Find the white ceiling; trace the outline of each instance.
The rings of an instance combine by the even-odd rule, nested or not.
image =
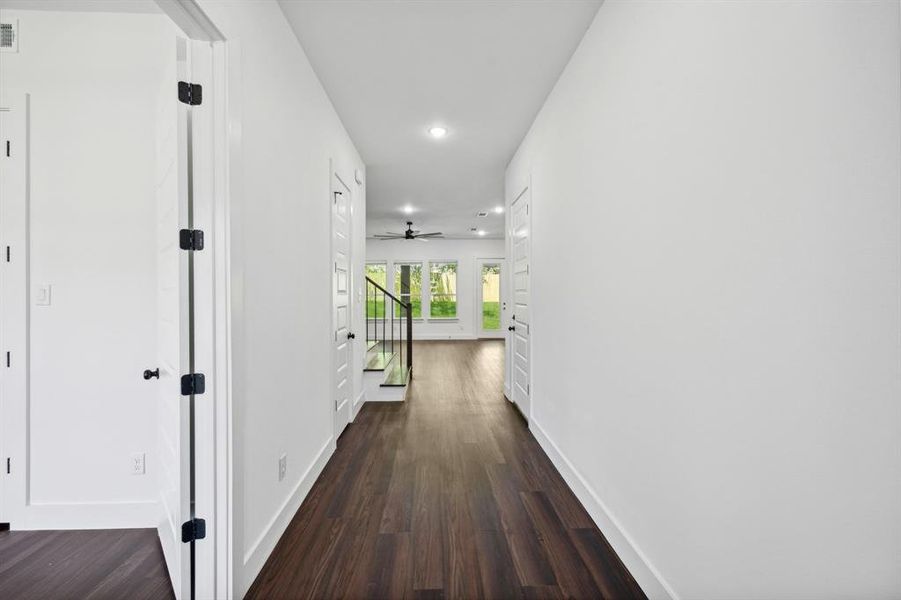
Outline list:
[[[471,226],[486,230],[489,237],[503,237],[503,215],[476,218],[476,212],[503,204],[504,169],[598,10],[601,0],[437,0],[426,1],[344,0],[278,0],[342,120],[367,165],[367,231],[370,235],[405,229],[402,207],[409,204],[417,210],[411,217],[415,229],[444,232],[449,237],[472,237]],[[446,125],[450,132],[444,140],[431,139],[426,130],[433,124]]]

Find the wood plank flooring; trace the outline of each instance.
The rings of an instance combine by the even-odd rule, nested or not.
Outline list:
[[[530,433],[523,419],[503,397],[503,341],[454,342],[417,342],[414,351],[414,376],[406,403],[388,404],[367,403],[339,440],[339,446],[248,593],[248,598],[270,599],[305,598],[646,598]]]
[[[120,599],[139,600],[168,600],[174,597],[156,531],[152,529],[65,531],[0,531],[0,598],[31,600],[77,599],[82,600]]]

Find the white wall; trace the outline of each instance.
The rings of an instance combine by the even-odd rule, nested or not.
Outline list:
[[[278,5],[270,1],[201,1],[200,5],[228,40],[231,65],[229,88],[230,110],[240,124],[241,154],[231,166],[233,176],[244,181],[232,200],[232,373],[235,439],[234,554],[237,598],[249,587],[334,448],[330,364],[331,339],[330,158],[352,186],[355,170],[365,168]],[[362,188],[357,188],[360,215],[355,220],[356,235],[363,236],[365,207]],[[287,454],[287,477],[278,482],[278,458]],[[362,272],[362,256],[356,256],[357,272]]]
[[[26,526],[33,528],[63,528],[155,526],[156,474],[156,387],[142,380],[142,371],[156,362],[156,212],[154,196],[155,102],[166,60],[174,60],[173,28],[162,15],[126,15],[3,10],[3,18],[19,19],[19,53],[0,53],[0,97],[27,92],[31,94],[30,149],[30,275],[32,286],[51,284],[51,306],[31,306],[30,337],[28,494],[30,504]],[[131,454],[146,452],[146,476],[132,475]],[[19,468],[25,468],[25,457],[16,457]],[[15,140],[17,149],[24,149],[24,140]]]
[[[403,240],[393,240],[383,241],[368,238],[366,245],[366,262],[388,262],[388,290],[394,291],[393,266],[394,262],[423,262],[423,300],[422,319],[415,319],[413,325],[414,339],[473,339],[480,336],[476,278],[479,272],[475,260],[481,258],[503,258],[505,253],[504,241],[499,239],[458,240],[454,239],[435,239],[426,243]],[[457,319],[429,319],[428,314],[428,277],[429,261],[458,261],[457,286]]]
[[[899,2],[620,2],[607,0],[508,168],[508,195],[531,173],[533,186],[533,428],[646,589],[655,597],[665,597],[662,580],[681,598],[901,598],[901,269],[899,35]]]

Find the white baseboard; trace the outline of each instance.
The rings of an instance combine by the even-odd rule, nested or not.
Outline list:
[[[157,501],[139,501],[134,502],[31,504],[24,508],[22,519],[13,519],[10,525],[12,530],[42,530],[111,529],[140,528],[157,528]]]
[[[357,397],[352,406],[352,419],[350,420],[355,420],[359,412],[363,405],[366,401],[366,392],[364,388]]]
[[[417,334],[414,330],[414,341],[420,341],[465,340],[475,340],[479,338],[471,334]]]
[[[243,589],[247,590],[256,578],[284,532],[331,456],[335,447],[333,438],[329,437],[314,460],[283,504],[267,525],[263,532],[244,555],[243,582]]]
[[[650,562],[592,488],[533,418],[528,426],[541,446],[620,558],[650,600],[679,600],[678,596],[657,570]]]

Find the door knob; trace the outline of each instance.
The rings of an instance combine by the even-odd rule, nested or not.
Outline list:
[[[509,326],[508,329],[508,331],[515,331],[515,326]]]
[[[160,373],[159,368],[154,369],[156,370],[152,370],[152,371],[148,369],[143,372],[143,377],[146,381],[152,378],[159,378]]]
[[[349,332],[347,335],[347,339],[355,339],[355,334]]]

